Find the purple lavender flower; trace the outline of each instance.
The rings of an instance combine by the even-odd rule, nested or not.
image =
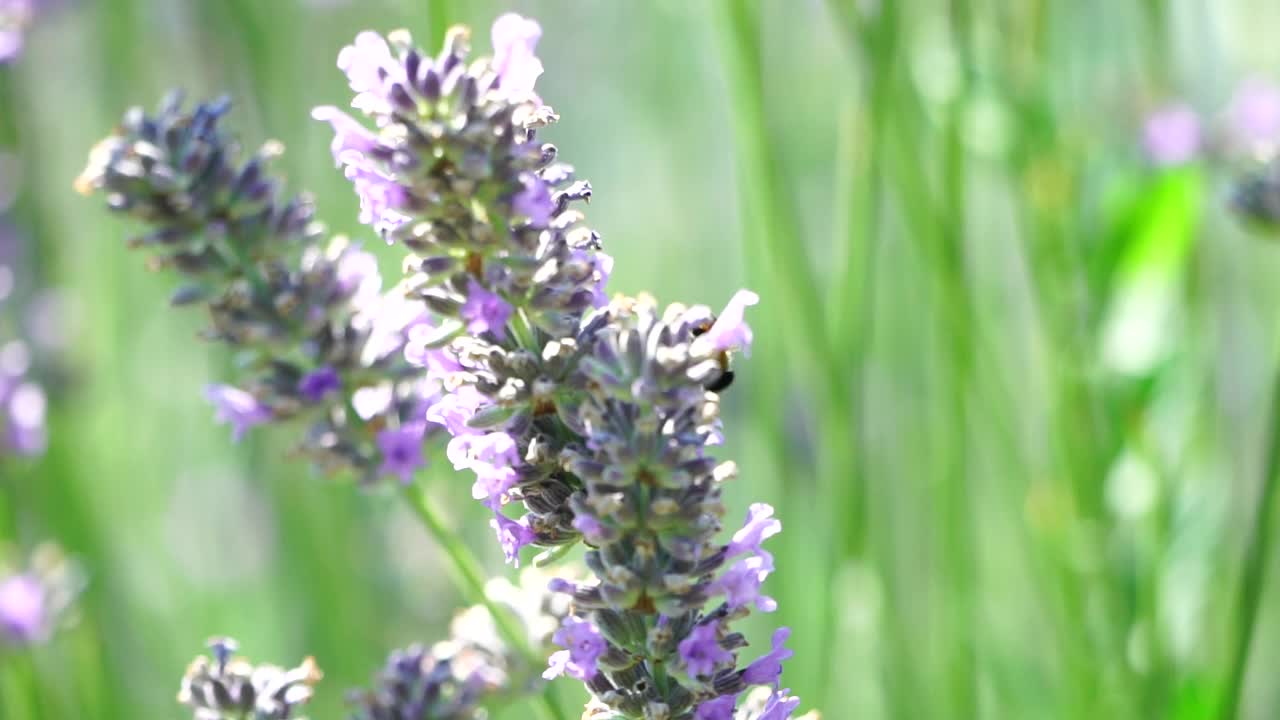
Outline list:
[[[1243,81],[1237,89],[1232,99],[1228,114],[1232,128],[1239,139],[1248,144],[1274,144],[1280,142],[1280,90],[1275,85],[1257,77],[1252,77]]]
[[[701,703],[695,711],[695,720],[734,720],[737,695],[726,695]]]
[[[606,529],[597,519],[589,515],[584,514],[575,516],[572,522],[572,526],[581,533],[588,543],[598,544],[605,540],[606,536]]]
[[[793,712],[798,706],[800,702],[799,698],[789,696],[789,688],[776,691],[769,697],[756,720],[788,720]]]
[[[350,296],[352,304],[358,307],[365,305],[378,296],[381,289],[382,281],[376,257],[370,253],[360,250],[348,249],[342,255],[337,264],[336,271],[336,279],[339,290]]]
[[[752,291],[743,289],[736,292],[709,330],[698,339],[697,343],[707,343],[716,351],[740,350],[749,357],[753,336],[751,329],[744,320],[745,308],[759,303],[759,296]]]
[[[338,67],[347,75],[350,87],[358,94],[351,105],[366,112],[385,104],[387,89],[394,83],[404,79],[403,66],[395,60],[385,39],[377,33],[366,31],[357,36],[353,45],[347,46],[340,51],[337,62]]]
[[[679,655],[684,662],[688,673],[696,677],[710,677],[718,665],[731,662],[734,658],[733,654],[723,648],[719,639],[719,624],[714,621],[696,626],[678,646]]]
[[[205,388],[206,397],[216,408],[215,420],[219,423],[229,423],[232,427],[233,440],[237,442],[241,440],[248,429],[271,420],[273,415],[270,409],[259,402],[252,394],[228,385],[211,384]]]
[[[514,13],[507,13],[496,19],[492,26],[491,37],[494,50],[493,67],[498,75],[501,88],[511,94],[532,94],[537,79],[543,72],[543,64],[534,54],[536,45],[542,34],[541,28],[537,22]]]
[[[553,642],[567,649],[552,654],[549,659],[549,667],[543,674],[544,679],[552,679],[561,675],[566,675],[584,681],[592,680],[597,673],[596,663],[607,647],[603,637],[593,623],[568,616],[553,637]]]
[[[379,471],[386,475],[398,476],[405,485],[410,484],[416,471],[427,466],[423,451],[423,440],[425,432],[425,424],[418,422],[404,425],[398,428],[384,429],[377,434],[377,444],[383,456],[383,462]]]
[[[471,427],[467,423],[475,414],[479,408],[489,401],[472,386],[464,385],[449,393],[443,395],[426,410],[426,420],[444,427],[455,438],[477,434],[481,432]]]
[[[361,223],[373,225],[380,232],[393,230],[408,220],[406,216],[397,211],[405,206],[408,201],[408,191],[390,178],[377,171],[359,164],[347,164],[345,172],[346,177],[351,180],[360,200],[361,208],[359,219]],[[348,158],[344,153],[343,162],[348,162]]]
[[[1188,106],[1181,104],[1176,104],[1159,109],[1148,116],[1144,126],[1143,135],[1145,149],[1150,160],[1159,167],[1168,167],[1186,164],[1194,159],[1199,150],[1201,142],[1201,123],[1195,111]]]
[[[330,366],[324,366],[306,374],[299,382],[298,391],[306,400],[315,403],[321,402],[332,393],[338,392],[341,388],[341,378],[335,369]]]
[[[791,631],[787,626],[775,630],[771,640],[772,648],[770,652],[754,661],[743,670],[742,680],[750,685],[772,685],[776,686],[782,672],[782,662],[793,656],[794,652],[785,647],[785,642],[789,638]]]
[[[524,187],[512,197],[512,212],[527,217],[531,226],[536,227],[546,227],[550,221],[555,209],[549,185],[544,180],[533,175],[528,175],[522,179]]]
[[[764,503],[754,503],[749,508],[747,518],[742,528],[734,534],[726,552],[730,558],[747,552],[768,555],[761,547],[761,543],[766,539],[781,532],[782,527],[781,522],[773,517],[774,507]]]
[[[519,551],[525,546],[536,540],[536,535],[525,523],[513,520],[495,510],[495,516],[490,522],[491,527],[495,530],[498,540],[504,551],[506,561],[519,568]]]
[[[31,21],[34,13],[33,0],[0,0],[0,64],[16,59],[20,55],[24,45],[24,32]]]
[[[3,400],[4,390],[0,387],[0,398],[7,432],[7,442],[10,448],[20,455],[36,455],[43,452],[47,444],[46,416],[47,408],[46,396],[40,386],[30,382],[24,382],[13,388],[7,400]]]
[[[773,612],[778,606],[773,598],[761,594],[760,590],[764,581],[774,570],[772,559],[768,554],[744,558],[723,572],[719,578],[712,584],[711,589],[725,594],[727,604],[732,608],[738,608],[753,604],[762,612]]]
[[[513,466],[519,463],[520,459],[515,440],[507,433],[498,432],[471,436],[466,448],[465,467],[474,471],[477,477],[472,490],[473,497],[485,501],[485,505],[496,511],[507,501],[506,493],[514,486],[518,478]]]
[[[505,326],[513,311],[513,307],[498,295],[487,290],[473,279],[468,286],[468,297],[461,310],[461,317],[467,321],[467,330],[476,335],[491,332],[500,341],[505,338]]]
[[[39,638],[46,630],[47,625],[45,591],[38,579],[27,574],[17,574],[0,581],[0,636],[14,643],[29,643]]]
[[[368,153],[375,149],[378,143],[376,136],[364,126],[344,112],[333,106],[320,106],[313,109],[311,118],[329,123],[334,131],[334,138],[330,145],[335,164],[342,165],[341,157],[345,152]]]

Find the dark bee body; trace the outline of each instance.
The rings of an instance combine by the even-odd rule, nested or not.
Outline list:
[[[729,367],[729,358],[727,352],[720,352],[717,359],[721,372],[717,377],[704,383],[704,389],[710,392],[720,393],[732,385],[736,374]],[[692,333],[695,338],[707,332],[715,322],[714,317],[701,325],[693,329]]]

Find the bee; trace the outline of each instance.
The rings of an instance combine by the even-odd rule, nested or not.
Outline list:
[[[733,384],[735,373],[730,368],[729,353],[725,351],[720,351],[716,358],[721,373],[704,383],[704,389],[710,392],[721,393]],[[695,338],[704,334],[715,324],[715,316],[693,328],[692,333]]]

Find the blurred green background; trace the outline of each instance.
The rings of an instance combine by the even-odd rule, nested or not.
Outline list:
[[[319,479],[287,456],[289,430],[262,431],[235,447],[200,395],[206,381],[232,377],[229,355],[193,339],[202,317],[165,308],[172,279],[150,273],[122,246],[127,227],[70,189],[88,150],[130,104],[153,106],[166,88],[183,87],[196,97],[229,91],[246,146],[277,137],[290,148],[276,167],[315,194],[328,227],[376,242],[356,221],[356,198],[328,155],[329,128],[308,118],[310,107],[348,99],[335,54],[361,29],[411,28],[421,42],[441,34],[441,19],[473,25],[481,49],[494,16],[514,9],[543,23],[541,96],[563,116],[547,136],[596,188],[589,215],[616,261],[613,290],[720,306],[739,286],[757,289],[756,349],[726,396],[727,448],[743,472],[727,493],[732,525],[751,501],[775,503],[786,528],[772,543],[780,567],[767,585],[782,607],[748,625],[757,646],[777,622],[795,628],[784,684],[830,718],[1198,719],[1222,717],[1242,636],[1241,589],[1245,554],[1275,539],[1251,539],[1268,449],[1268,388],[1276,362],[1280,247],[1246,234],[1225,209],[1229,180],[1248,158],[1221,153],[1175,168],[1153,168],[1140,147],[1143,116],[1170,101],[1186,101],[1215,122],[1243,76],[1280,74],[1280,5],[1262,0],[838,0],[696,1],[64,0],[37,17],[24,56],[0,69],[0,123],[20,158],[14,219],[32,244],[31,280],[63,290],[68,305],[65,373],[51,390],[50,451],[38,460],[0,459],[8,539],[27,547],[53,538],[81,560],[89,579],[75,626],[26,656],[0,655],[3,718],[178,718],[186,713],[173,702],[182,669],[210,634],[234,634],[250,658],[287,663],[312,653],[327,674],[309,715],[341,718],[344,689],[368,684],[389,648],[440,638],[460,601],[434,545],[392,494]],[[1239,717],[1280,718],[1280,571],[1263,588]],[[509,573],[465,479],[436,462],[430,490],[493,573]],[[397,268],[398,250],[385,249],[385,270]]]

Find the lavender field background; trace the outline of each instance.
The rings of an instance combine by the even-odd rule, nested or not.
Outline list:
[[[361,30],[406,27],[425,40],[458,21],[484,32],[496,15],[512,9],[542,22],[540,95],[563,116],[547,137],[595,188],[589,215],[616,261],[611,290],[719,306],[741,286],[758,291],[754,351],[725,395],[726,456],[741,468],[727,517],[740,518],[750,498],[774,503],[785,530],[771,542],[779,567],[767,585],[780,610],[746,625],[755,646],[779,623],[795,630],[783,683],[829,719],[1179,719],[1280,718],[1280,582],[1275,533],[1256,534],[1270,453],[1280,452],[1269,421],[1280,336],[1280,246],[1230,209],[1236,183],[1280,144],[1280,103],[1251,110],[1280,78],[1280,5],[1260,0],[814,0],[609,2],[605,0],[48,0],[34,17],[22,53],[0,66],[0,206],[0,263],[9,242],[16,287],[0,305],[0,332],[42,336],[33,371],[48,392],[48,450],[30,457],[0,453],[0,539],[17,549],[55,540],[81,565],[85,583],[69,625],[35,648],[0,647],[0,719],[187,717],[174,700],[183,668],[211,634],[236,635],[246,655],[288,663],[312,654],[326,673],[308,717],[344,718],[344,690],[368,684],[390,648],[441,638],[461,599],[438,549],[391,492],[319,477],[290,455],[290,433],[261,430],[235,445],[203,397],[204,384],[230,376],[232,356],[195,338],[201,316],[167,309],[173,283],[124,247],[131,226],[71,190],[89,149],[132,104],[153,107],[170,87],[199,98],[228,92],[246,147],[274,137],[289,148],[275,166],[314,194],[324,223],[377,249],[387,271],[402,258],[357,222],[357,199],[329,155],[330,128],[309,118],[311,107],[348,101],[335,56]],[[434,445],[429,491],[493,575],[512,574],[465,479],[454,472]],[[1199,126],[1183,148],[1162,141],[1171,111]],[[582,701],[580,686],[558,685],[566,708]],[[512,705],[499,718],[532,718],[531,708]]]

